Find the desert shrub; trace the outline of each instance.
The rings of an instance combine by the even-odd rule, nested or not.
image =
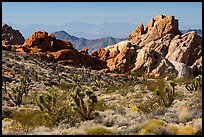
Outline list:
[[[96,74],[92,79],[93,83],[96,87],[101,88],[104,86],[102,82],[101,81],[101,75],[100,74]]]
[[[202,89],[202,75],[200,75],[196,77],[191,81],[191,83],[186,85],[185,87],[188,91],[192,91],[192,90],[196,91],[200,89],[201,91]]]
[[[11,50],[14,54],[16,58],[16,47],[14,46],[12,46]]]
[[[74,88],[76,85],[72,83],[66,83],[62,82],[58,84],[57,87],[61,89],[61,90],[65,90]]]
[[[87,131],[87,135],[114,135],[115,133],[110,130],[109,130],[105,128],[101,128],[103,127],[99,128],[96,128],[90,129]]]
[[[5,118],[12,118],[12,114],[13,110],[7,109],[3,108],[5,109],[2,109],[2,120]]]
[[[30,92],[26,97],[25,95],[24,102],[24,103],[29,104],[36,104],[37,95],[40,93],[34,92]]]
[[[37,71],[36,72],[34,68],[31,68],[31,70],[30,74],[31,78],[35,81],[38,81],[39,80],[38,76]]]
[[[43,113],[41,111],[37,110],[21,109],[23,110],[13,112],[12,115],[12,116],[14,120],[14,121],[11,126],[12,129],[17,129],[22,130],[26,132],[31,131],[33,128],[41,126],[48,126],[49,124],[49,123],[44,117]]]
[[[111,108],[111,106],[109,106],[103,101],[105,100],[98,100],[95,104],[94,109],[100,111],[104,111]]]
[[[53,86],[48,91],[48,92],[38,95],[37,100],[36,102],[40,109],[44,114],[45,119],[52,122],[52,125],[58,125],[61,123],[70,123],[68,124],[73,125],[77,122],[76,115],[73,113],[72,113],[71,109],[64,100],[65,100],[66,97],[63,95],[61,95],[57,92],[59,92],[57,88]]]
[[[78,113],[79,114],[81,119],[84,120],[88,120],[93,118],[92,116],[92,112],[93,112],[95,108],[95,104],[97,103],[97,98],[92,91],[91,91],[87,88],[83,88],[79,86],[77,86],[73,91],[71,95],[72,101],[73,102],[69,105],[72,107],[73,111]]]
[[[120,84],[118,83],[112,83],[108,84],[104,90],[108,93],[111,93],[117,91],[119,88],[120,90]]]
[[[177,94],[175,92],[175,86],[177,85],[175,80],[171,80],[168,85],[164,79],[158,79],[154,81],[148,81],[146,84],[148,89],[153,92],[152,96],[147,96],[145,101],[143,101],[137,104],[137,107],[141,110],[146,113],[151,113],[149,112],[161,110],[165,107],[170,107],[173,102],[174,101]]]
[[[142,128],[139,133],[141,135],[162,135],[163,133],[164,128],[165,124],[164,122],[156,119],[152,119],[147,122],[145,123],[144,124]]]
[[[161,105],[162,103],[160,99],[155,95],[152,97],[147,96],[147,100],[140,102],[135,106],[138,108],[139,112],[140,110],[145,113],[149,113],[155,111],[161,111],[159,110],[163,109],[163,105]]]
[[[21,83],[12,88],[11,89],[8,93],[8,97],[12,100],[13,103],[15,103],[15,105],[20,107],[21,103],[22,103],[23,95],[27,95],[30,89],[29,90],[30,83],[31,85],[31,80],[29,76],[24,76],[26,77],[21,78],[20,82]]]
[[[191,120],[192,120],[192,111],[191,113],[192,109],[190,112],[190,107],[188,106],[180,106],[179,109],[178,114],[177,118],[178,116],[179,121],[185,123],[183,122],[187,122]]]
[[[183,127],[177,130],[177,135],[195,135],[196,133],[195,129],[191,126],[186,125],[186,126]]]
[[[163,90],[165,88],[166,82],[163,78],[160,78],[156,79],[153,80],[147,81],[148,82],[144,84],[147,86],[147,89],[153,92],[157,89],[159,90]]]

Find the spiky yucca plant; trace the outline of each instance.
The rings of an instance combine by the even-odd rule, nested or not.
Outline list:
[[[44,116],[47,122],[48,121],[50,124],[50,126],[57,126],[62,123],[67,123],[71,125],[74,125],[77,121],[77,119],[75,115],[71,110],[71,109],[67,104],[67,98],[66,94],[59,92],[58,88],[56,86],[52,86],[46,93],[43,93],[37,96],[37,98],[36,102],[41,111],[44,113]]]
[[[164,88],[163,91],[156,89],[156,93],[161,99],[165,107],[168,107],[172,105],[170,104],[172,104],[174,100],[176,95],[175,94],[175,86],[177,85],[175,80],[171,80],[170,83],[171,89],[170,89],[167,87]]]
[[[71,95],[71,99],[72,97],[73,102],[70,104],[73,110],[73,111],[77,112],[80,116],[81,119],[83,120],[87,120],[92,119],[92,115],[91,115],[94,109],[95,102],[96,104],[97,102],[97,98],[92,91],[91,91],[87,89],[86,90],[82,89],[79,85],[78,88],[77,86]]]
[[[202,75],[200,75],[196,77],[191,81],[191,83],[185,86],[188,91],[194,91],[192,90],[196,91],[197,91],[197,90],[202,88]]]
[[[20,107],[21,104],[23,99],[23,95],[27,95],[29,91],[29,87],[31,83],[31,80],[29,76],[26,76],[22,78],[21,77],[20,84],[12,88],[11,89],[8,93],[8,97],[13,101],[14,104],[15,102],[15,105]]]

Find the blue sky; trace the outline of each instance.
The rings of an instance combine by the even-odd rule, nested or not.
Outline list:
[[[202,28],[202,2],[2,2],[2,21],[5,23],[12,23],[25,25],[26,24],[32,24],[39,23],[37,24],[56,25],[61,25],[70,22],[78,21],[83,22],[96,24],[100,24],[104,22],[124,22],[137,24],[143,22],[145,26],[153,17],[163,14],[167,16],[172,15],[179,19],[179,24],[181,29],[192,28]]]

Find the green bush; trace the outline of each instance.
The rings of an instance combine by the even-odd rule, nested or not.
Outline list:
[[[37,110],[36,110],[23,109],[19,111],[14,111],[12,114],[12,118],[16,121],[14,121],[11,126],[11,130],[16,130],[18,127],[19,131],[20,131],[24,130],[22,131],[28,132],[37,127],[42,126],[47,126],[51,125],[46,120],[44,117],[43,113],[41,111]]]
[[[74,88],[76,85],[72,83],[66,83],[62,82],[58,84],[57,87],[61,89],[61,90],[65,90]]]
[[[110,130],[103,128],[92,128],[94,129],[90,129],[87,131],[87,135],[114,135],[114,133]]]
[[[31,78],[35,81],[38,81],[39,80],[37,70],[36,72],[34,68],[31,68],[31,73],[30,74]]]
[[[95,104],[94,108],[96,109],[94,110],[103,111],[104,111],[111,108],[111,107],[105,104],[104,100],[98,100]]]
[[[159,90],[163,90],[164,89],[166,85],[166,81],[162,78],[157,78],[159,79],[155,79],[153,80],[147,81],[145,85],[147,86],[147,89],[153,92],[158,89]]]

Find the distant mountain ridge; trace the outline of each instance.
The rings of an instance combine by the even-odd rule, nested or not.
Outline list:
[[[106,22],[99,24],[100,25],[88,23],[82,22],[70,22],[60,25],[53,25],[35,24],[31,24],[23,25],[11,23],[6,23],[8,24],[14,28],[21,31],[21,32],[26,39],[30,37],[34,31],[45,31],[49,33],[50,33],[62,30],[63,30],[70,33],[69,34],[76,36],[80,38],[93,39],[97,39],[106,37],[123,38],[127,36],[131,31],[135,29],[136,24],[120,22],[111,22],[113,23]]]
[[[189,29],[187,30],[180,30],[182,34],[193,31],[197,33],[198,35],[202,36],[202,30],[200,29]]]
[[[71,35],[65,31],[63,30],[61,31],[54,32],[51,34],[55,35],[56,38],[62,40],[68,40],[73,44],[76,49],[80,51],[81,50],[84,48],[88,48],[89,49],[89,53],[91,53],[95,50],[102,48],[104,48],[108,46],[119,42],[123,40],[125,40],[125,38],[123,39],[116,38],[110,37],[95,39],[91,40],[83,38],[79,38]]]
[[[72,43],[77,40],[79,39],[79,38],[71,35],[66,32],[67,31],[61,30],[63,31],[58,31],[53,33],[56,37],[58,39],[64,40],[68,40]]]
[[[32,35],[33,32],[38,31],[45,31],[49,33],[50,33],[62,30],[63,30],[70,33],[69,34],[76,36],[79,38],[93,39],[97,39],[106,37],[123,38],[130,34],[135,28],[138,24],[139,23],[135,23],[115,22],[104,22],[100,24],[94,24],[82,22],[70,22],[60,25],[54,25],[36,24],[32,24],[22,25],[11,23],[7,23],[15,29],[20,30],[20,31],[26,40],[28,38]],[[186,32],[192,30],[199,31],[198,35],[202,34],[202,29],[200,33],[200,29],[191,29],[189,26],[189,30],[186,30],[180,29],[181,32]]]

